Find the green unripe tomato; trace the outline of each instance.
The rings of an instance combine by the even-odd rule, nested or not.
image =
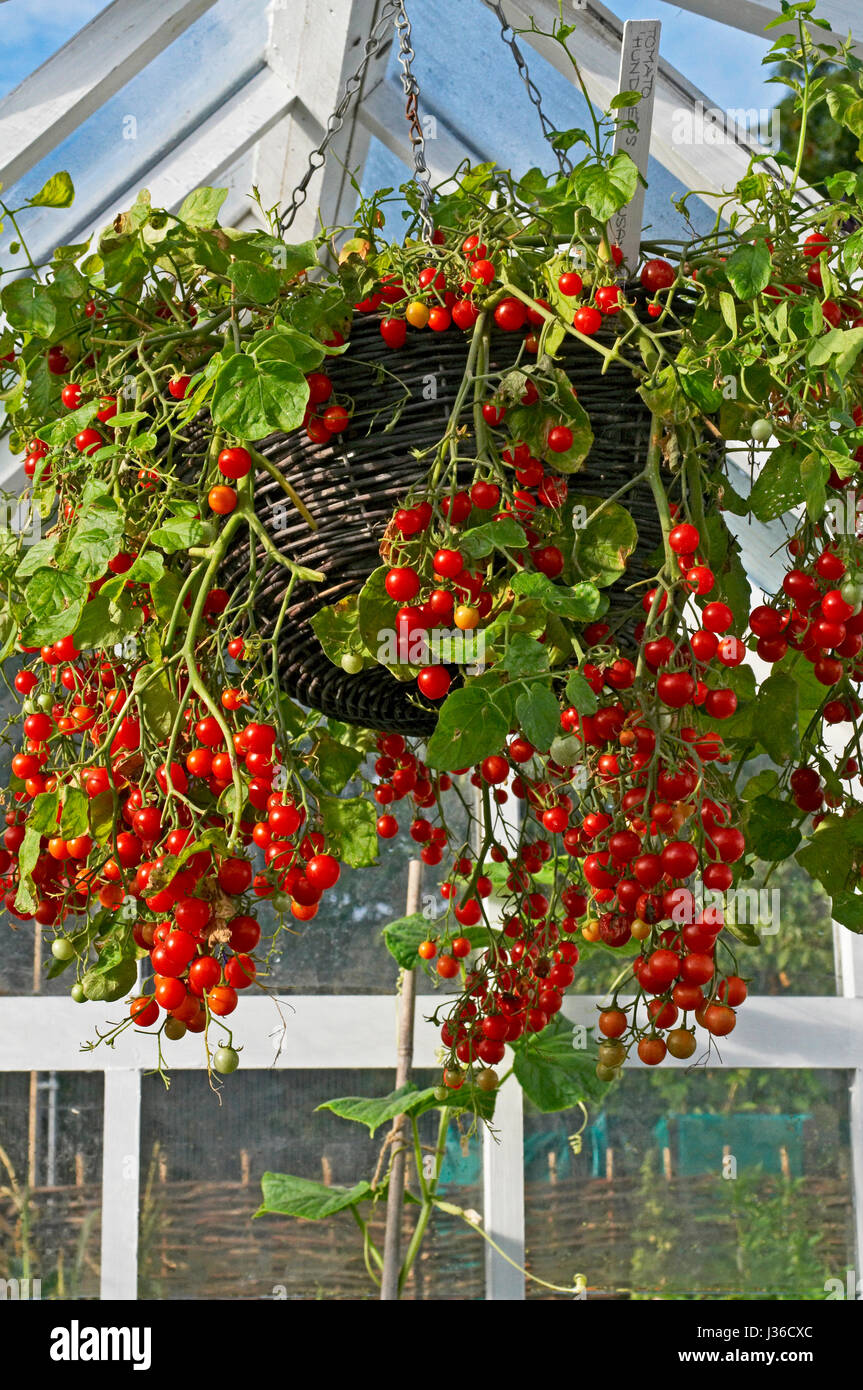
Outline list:
[[[43,692],[38,695],[35,700],[36,706],[41,710],[47,712],[51,711],[55,702],[55,696],[48,692]]]
[[[290,895],[282,892],[277,892],[271,895],[269,901],[275,911],[279,913],[284,913],[289,911],[291,907],[291,900]]]
[[[621,1066],[626,1056],[626,1047],[622,1042],[615,1040],[600,1044],[598,1052],[600,1064],[608,1068],[616,1068]]]
[[[619,1074],[617,1068],[607,1066],[599,1062],[595,1069],[597,1078],[604,1082],[610,1082],[616,1078]]]
[[[362,670],[364,665],[362,657],[355,653],[348,652],[342,655],[340,659],[340,664],[343,670],[348,674],[355,674]]]
[[[72,959],[75,954],[75,950],[69,938],[59,937],[52,942],[51,948],[52,954],[57,961],[66,961]]]
[[[438,1086],[434,1088],[434,1098],[438,1103],[446,1101],[449,1095],[449,1092],[446,1087]]]
[[[74,1002],[79,1003],[84,1003],[88,1001],[83,986],[80,982],[76,982],[71,988],[70,995]]]
[[[496,1089],[499,1083],[499,1077],[496,1071],[491,1068],[481,1070],[477,1073],[475,1078],[477,1087],[481,1090],[486,1092],[490,1092]]]
[[[170,1017],[165,1021],[164,1032],[166,1037],[170,1040],[179,1040],[186,1034],[187,1030],[186,1024],[180,1020],[175,1018]]]
[[[225,1046],[219,1046],[214,1055],[214,1069],[221,1074],[230,1074],[236,1071],[239,1065],[239,1055],[233,1047]]]
[[[750,435],[753,441],[761,443],[766,442],[773,436],[773,425],[771,421],[763,418],[759,418],[754,421],[750,428]]]
[[[843,600],[848,603],[857,613],[863,603],[863,586],[854,579],[846,578],[842,584],[840,590]]]

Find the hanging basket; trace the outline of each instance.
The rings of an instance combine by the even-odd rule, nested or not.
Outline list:
[[[372,570],[381,564],[380,542],[395,509],[422,479],[424,470],[411,451],[436,445],[444,430],[465,369],[468,341],[459,333],[409,333],[404,347],[395,353],[382,342],[377,316],[355,320],[348,351],[326,366],[337,395],[355,401],[350,428],[324,445],[312,443],[303,431],[269,436],[256,446],[288,479],[318,524],[314,532],[291,505],[275,480],[261,470],[255,480],[255,507],[275,545],[295,562],[325,574],[323,583],[297,583],[279,635],[279,666],[284,690],[297,701],[347,723],[427,737],[435,727],[437,709],[417,694],[415,682],[401,683],[382,665],[350,675],[327,659],[309,623],[318,608],[359,592]],[[569,480],[574,491],[608,498],[644,465],[651,420],[627,366],[614,365],[602,376],[600,354],[570,336],[557,358],[571,379],[596,437],[583,468]],[[646,560],[662,539],[649,490],[640,485],[627,494],[626,504],[636,521],[640,537],[623,582],[628,585],[651,574]],[[275,568],[257,597],[256,618],[263,638],[273,635],[287,581],[286,573]],[[496,331],[491,337],[490,370],[503,370],[514,362],[520,343],[519,336]],[[248,549],[242,543],[223,569],[223,583],[243,583],[248,573]],[[613,615],[631,607],[633,596],[619,586],[608,591]]]

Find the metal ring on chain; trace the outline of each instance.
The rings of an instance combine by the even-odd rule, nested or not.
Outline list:
[[[555,145],[553,138],[561,133],[548,118],[543,110],[541,93],[531,78],[526,60],[517,42],[514,29],[507,19],[498,0],[485,0],[489,7],[495,14],[501,26],[501,38],[510,49],[531,101],[536,108],[545,138],[553,149],[562,175],[568,176],[572,171],[572,165],[564,151]]]

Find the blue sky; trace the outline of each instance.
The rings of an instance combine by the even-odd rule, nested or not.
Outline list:
[[[53,53],[107,4],[107,0],[7,0],[0,8],[0,95],[5,95]]]
[[[660,18],[663,22],[662,53],[720,106],[771,106],[775,89],[764,85],[760,59],[766,47],[766,41],[692,14],[662,0],[612,0],[609,6],[622,18]],[[0,95],[7,93],[106,5],[107,0],[8,0],[0,6]],[[413,0],[408,9],[419,19],[424,0]]]

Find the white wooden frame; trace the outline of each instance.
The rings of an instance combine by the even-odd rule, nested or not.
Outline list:
[[[308,152],[318,143],[380,9],[380,0],[327,0],[323,24],[319,0],[274,0],[266,71],[251,80],[227,106],[151,170],[145,179],[157,200],[175,208],[189,190],[249,158],[266,203],[284,203],[304,171]],[[0,1013],[0,1071],[82,1071],[104,1073],[102,1296],[136,1298],[140,1074],[152,1067],[152,1039],[126,1035],[114,1049],[80,1052],[86,1014],[68,998],[5,998]],[[116,0],[0,104],[0,178],[6,186],[24,175],[216,0]],[[741,1012],[737,1029],[708,1061],[710,1066],[781,1068],[844,1068],[853,1074],[850,1099],[858,1262],[863,1256],[863,941],[838,928],[835,947],[842,994],[836,998],[752,998]],[[287,1030],[279,1057],[275,1058],[278,1014],[264,999],[243,1000],[244,1070],[393,1067],[397,1008],[389,996],[299,996],[286,997]],[[386,47],[367,71],[363,87],[290,235],[297,240],[315,230],[318,214],[329,225],[349,217],[353,193],[347,171],[362,166],[372,135],[410,166],[410,147],[399,88],[385,79]],[[688,79],[660,59],[652,133],[652,153],[686,185],[717,191],[735,183],[756,148],[747,133],[726,122],[727,143],[680,146],[673,138],[673,122],[682,106],[704,122],[712,104]],[[485,1228],[516,1263],[524,1263],[524,1217],[521,1091],[509,1082],[499,1097],[496,1141],[486,1137],[484,1158]],[[597,0],[569,4],[579,28],[578,55],[589,90],[599,104],[616,93],[622,23]],[[755,33],[779,8],[763,0],[677,0],[681,7]],[[433,178],[443,178],[465,157],[487,157],[488,152],[466,149],[438,116],[438,137],[428,148]],[[487,1262],[487,1298],[513,1300],[525,1297],[522,1276],[490,1250]],[[837,31],[863,38],[863,11],[858,0],[821,0],[820,9]],[[559,16],[555,0],[502,0],[512,24],[524,26],[531,11],[546,29]],[[436,1065],[437,1033],[421,1018],[416,1029],[415,1066]],[[200,1038],[189,1038],[171,1046],[171,1065],[179,1069],[200,1067]],[[591,1025],[598,999],[576,995],[566,1002],[567,1017]],[[557,48],[525,36],[556,68],[572,77]],[[759,548],[757,578],[765,583],[770,536]],[[232,195],[232,216],[243,214],[238,192]],[[117,190],[115,202],[121,207],[134,190]]]

